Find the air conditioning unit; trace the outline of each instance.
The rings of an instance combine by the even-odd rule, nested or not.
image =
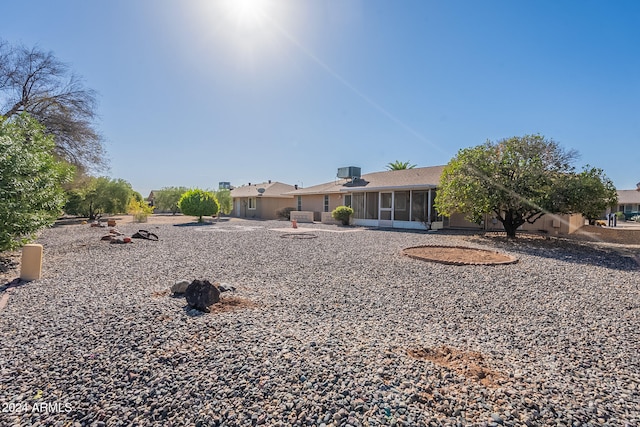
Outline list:
[[[361,167],[350,166],[348,167],[344,167],[338,168],[337,176],[338,178],[347,179],[351,178],[352,179],[360,178],[361,176]]]

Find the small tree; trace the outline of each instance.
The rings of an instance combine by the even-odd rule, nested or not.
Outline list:
[[[175,215],[180,209],[178,206],[178,202],[183,194],[189,190],[185,187],[165,187],[155,193],[155,198],[154,203],[158,210],[165,211],[169,211]]]
[[[411,165],[409,161],[405,162],[402,162],[397,160],[394,162],[388,163],[386,167],[387,167],[388,170],[399,170],[412,169],[416,167],[416,165],[415,164]]]
[[[124,213],[128,211],[129,202],[135,193],[129,183],[122,179],[112,179],[105,177],[90,177],[81,180],[78,186],[68,192],[68,200],[64,209],[67,214],[85,216],[92,220],[99,218],[102,214],[109,213],[113,214]]]
[[[532,224],[546,213],[566,214],[581,213],[588,217],[604,211],[607,206],[615,203],[615,188],[599,169],[586,169],[582,174],[576,174],[571,164],[578,154],[573,151],[565,151],[555,142],[540,135],[526,135],[502,140],[495,143],[488,141],[483,145],[460,150],[443,171],[435,201],[436,210],[444,216],[449,216],[455,212],[462,213],[472,222],[481,222],[485,214],[492,213],[502,223],[508,237],[515,238],[517,228],[526,222]]]
[[[143,200],[139,200],[135,197],[132,197],[129,203],[128,208],[128,213],[134,216],[134,222],[146,222],[149,215],[153,214],[154,207],[150,206]]]
[[[183,214],[198,217],[198,222],[203,222],[202,217],[205,216],[213,216],[217,214],[219,210],[219,204],[214,194],[200,189],[191,189],[184,193],[178,202],[178,206]]]
[[[28,242],[36,231],[51,224],[60,213],[65,200],[62,184],[72,178],[72,168],[67,164],[56,160],[53,154],[55,144],[52,136],[45,135],[45,129],[26,113],[8,120],[0,115],[0,251],[10,250]]]
[[[337,206],[332,212],[332,217],[337,220],[341,221],[343,225],[347,225],[349,224],[349,220],[354,211],[353,210],[352,208],[345,206]]]
[[[214,193],[218,201],[220,206],[220,212],[225,215],[229,215],[231,212],[233,207],[233,203],[230,190],[228,189],[221,189]]]

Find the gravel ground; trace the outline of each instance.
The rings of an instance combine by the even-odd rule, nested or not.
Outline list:
[[[119,246],[98,240],[105,230],[78,225],[47,229],[38,240],[45,248],[43,279],[12,289],[7,306],[0,313],[0,425],[76,425],[171,425],[315,425],[319,426],[434,425],[583,425],[640,426],[640,268],[627,252],[550,240],[509,242],[495,239],[437,233],[367,230],[338,233],[339,228],[314,224],[311,239],[271,230],[288,224],[275,221],[236,221],[200,226],[148,225],[161,241],[139,240]],[[197,278],[229,283],[237,288],[234,297],[255,303],[234,311],[199,314],[165,292],[176,280]],[[399,254],[404,247],[426,244],[457,245],[495,249],[520,258],[518,264],[499,266],[451,266],[410,259]],[[130,235],[142,226],[125,223],[119,228]]]

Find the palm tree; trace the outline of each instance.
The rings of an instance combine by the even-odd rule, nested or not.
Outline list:
[[[399,170],[412,169],[416,167],[416,165],[411,165],[409,161],[405,162],[403,162],[396,160],[395,162],[389,163],[386,166],[388,170]]]

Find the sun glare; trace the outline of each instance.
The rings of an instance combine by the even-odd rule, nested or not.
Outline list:
[[[234,24],[243,29],[252,30],[267,24],[270,0],[225,0],[224,5],[224,9],[229,20]]]

